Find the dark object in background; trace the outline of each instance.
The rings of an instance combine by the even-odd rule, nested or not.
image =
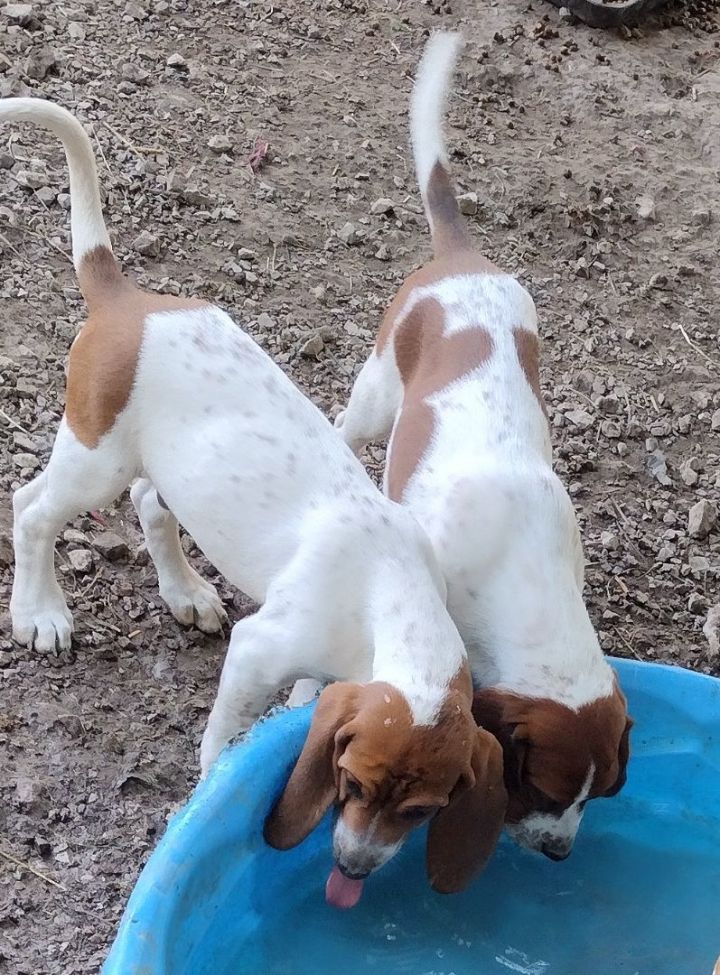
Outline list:
[[[567,9],[575,17],[591,27],[606,28],[637,25],[646,15],[656,11],[667,4],[668,0],[620,0],[620,2],[603,2],[603,0],[550,0],[555,6]]]

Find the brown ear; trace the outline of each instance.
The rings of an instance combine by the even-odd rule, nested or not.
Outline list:
[[[503,760],[502,749],[495,737],[482,729],[477,729],[472,761],[472,774],[469,787],[459,786],[457,795],[430,821],[427,843],[427,871],[432,888],[440,893],[454,893],[464,889],[475,874],[482,869],[494,850],[503,825],[507,802],[507,795],[503,781]]]
[[[619,743],[618,752],[618,777],[615,783],[604,793],[604,797],[612,797],[619,793],[625,784],[627,776],[626,772],[630,754],[629,739],[630,731],[633,725],[632,719],[628,717]]]
[[[320,695],[307,739],[282,795],[265,822],[264,836],[267,843],[276,849],[287,850],[299,844],[318,824],[337,796],[337,761],[346,742],[341,742],[340,730],[355,716],[358,685],[345,683],[335,683],[326,688]]]

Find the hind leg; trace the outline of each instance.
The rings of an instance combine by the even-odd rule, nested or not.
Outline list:
[[[335,419],[335,427],[348,445],[357,453],[369,442],[387,439],[391,432],[396,415],[401,406],[403,397],[403,384],[396,364],[393,350],[389,346],[380,356],[374,351],[363,366],[354,384],[347,407]]]
[[[186,625],[195,625],[205,633],[219,633],[228,618],[214,587],[203,579],[188,563],[180,543],[178,522],[172,513],[158,501],[158,493],[148,478],[139,478],[131,487],[131,498],[137,512],[145,537],[148,550],[157,570],[160,594],[177,620]]]
[[[13,496],[15,568],[10,608],[14,639],[43,652],[70,646],[73,627],[72,618],[55,575],[54,562],[55,537],[62,526],[81,512],[107,506],[126,488],[135,471],[121,433],[113,429],[96,448],[90,449],[81,444],[63,418],[47,468],[32,482],[17,490]]]

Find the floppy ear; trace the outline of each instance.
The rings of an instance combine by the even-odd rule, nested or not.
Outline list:
[[[528,729],[523,720],[522,700],[519,696],[506,694],[492,689],[475,691],[472,708],[473,716],[478,726],[491,732],[501,744],[504,756],[505,780],[511,788],[520,788],[529,741]]]
[[[337,796],[337,761],[346,742],[341,741],[340,731],[356,714],[357,684],[334,683],[321,692],[304,747],[279,800],[265,822],[264,836],[267,843],[276,849],[287,850],[299,844],[318,824]]]
[[[464,889],[475,874],[482,869],[494,850],[503,825],[507,802],[507,795],[503,780],[503,757],[501,745],[490,733],[478,728],[472,758],[472,773],[459,783],[447,807],[440,810],[429,824],[427,843],[427,871],[432,888],[440,893],[454,893]]]
[[[604,797],[612,797],[619,793],[625,784],[627,776],[627,765],[629,761],[630,752],[629,743],[629,736],[633,723],[632,719],[628,717],[619,743],[618,754],[618,777],[615,783],[604,793]]]

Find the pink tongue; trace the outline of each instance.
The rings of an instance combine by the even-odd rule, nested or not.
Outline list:
[[[362,895],[364,880],[351,879],[344,876],[336,864],[328,878],[326,885],[326,902],[339,909],[349,909],[355,907]]]

